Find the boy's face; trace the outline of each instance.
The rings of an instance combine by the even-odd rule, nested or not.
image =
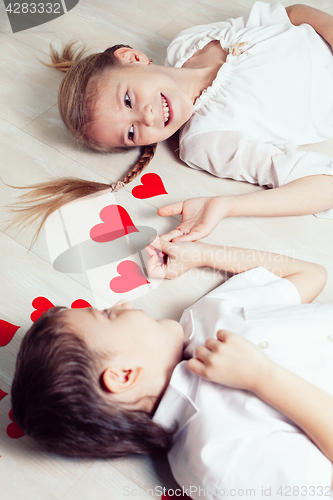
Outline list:
[[[67,310],[64,314],[66,315],[66,322],[73,326],[73,331],[85,341],[89,349],[95,352],[105,353],[105,358],[100,359],[101,369],[100,376],[109,370],[111,385],[109,391],[114,393],[119,400],[123,401],[132,402],[143,396],[151,396],[158,397],[166,389],[174,368],[182,360],[183,342],[184,338],[182,327],[177,321],[166,319],[156,321],[150,317],[142,310],[135,310],[129,302],[121,301],[116,305],[103,311],[91,308]],[[132,385],[130,377],[139,374],[138,379]]]

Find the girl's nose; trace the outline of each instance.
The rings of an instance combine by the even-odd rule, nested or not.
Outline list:
[[[154,126],[155,122],[154,112],[153,107],[151,104],[146,104],[143,109],[142,112],[142,120],[145,125],[149,127]]]

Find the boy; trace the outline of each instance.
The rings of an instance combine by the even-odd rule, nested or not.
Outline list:
[[[87,446],[93,456],[116,456],[142,450],[118,445],[123,432],[133,436],[133,443],[141,441],[149,421],[137,421],[136,426],[125,423],[126,412],[115,418],[111,405],[120,407],[130,413],[154,415],[151,424],[172,431],[177,424],[168,458],[176,480],[193,499],[206,498],[269,496],[278,499],[284,496],[301,496],[305,498],[317,498],[330,495],[333,453],[333,384],[333,305],[300,305],[315,299],[326,283],[326,271],[318,265],[260,251],[213,246],[202,243],[173,243],[161,240],[159,249],[156,241],[147,248],[149,254],[148,271],[152,277],[174,278],[195,267],[206,266],[237,274],[184,312],[179,323],[172,320],[154,320],[141,311],[133,310],[129,303],[121,303],[104,311],[89,309],[60,311],[63,328],[79,340],[95,360],[93,369],[83,369],[73,399],[77,399],[85,378],[92,380],[84,397],[95,391],[99,393],[111,421],[116,422],[111,434],[100,433],[110,450],[105,453]],[[25,364],[39,367],[51,344],[46,341],[38,362],[26,359],[33,336],[28,334],[22,342],[12,389],[14,416],[20,426],[40,442],[63,453],[82,456],[78,449],[82,442],[91,439],[90,432],[96,432],[95,406],[91,404],[84,408],[76,403],[76,413],[68,426],[74,437],[71,446],[63,447],[67,437],[63,420],[70,419],[70,410],[62,408],[49,431],[40,431],[48,411],[52,413],[65,393],[69,393],[74,373],[73,360],[69,359],[71,378],[58,390],[56,399],[43,400],[43,418],[34,423],[23,400],[27,398],[27,386],[31,384]],[[47,393],[52,385],[51,353],[47,367]],[[36,398],[43,398],[43,390],[35,391],[34,410],[36,414]],[[79,422],[83,413],[88,414],[89,422],[84,425]],[[180,234],[176,229],[167,236],[171,240]],[[58,363],[58,378],[63,367]],[[149,433],[149,441],[157,440]],[[35,376],[40,380],[44,377],[40,373]]]

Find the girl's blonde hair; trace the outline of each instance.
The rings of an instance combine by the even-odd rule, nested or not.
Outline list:
[[[130,148],[111,148],[99,143],[89,135],[90,129],[93,122],[93,110],[96,97],[93,84],[88,87],[88,83],[92,77],[98,78],[106,71],[120,64],[114,53],[120,47],[132,47],[125,45],[115,45],[102,52],[89,55],[84,57],[85,47],[75,47],[76,41],[72,41],[65,46],[60,53],[51,46],[51,64],[42,63],[66,73],[59,87],[58,98],[59,112],[64,123],[79,143],[91,149],[105,153],[126,150]],[[139,159],[129,172],[119,181],[108,184],[85,181],[77,178],[61,178],[25,187],[19,189],[32,189],[20,197],[20,201],[12,208],[18,215],[13,224],[24,225],[31,223],[41,218],[34,240],[36,240],[45,221],[53,212],[68,203],[82,197],[107,189],[117,191],[137,177],[150,162],[155,154],[157,144],[153,144],[142,147],[141,155]]]

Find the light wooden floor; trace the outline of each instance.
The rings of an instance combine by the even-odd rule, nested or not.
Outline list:
[[[57,108],[57,91],[62,74],[42,65],[37,59],[48,60],[49,42],[59,45],[76,37],[93,50],[106,48],[117,43],[129,44],[145,53],[157,63],[163,64],[165,50],[171,40],[180,30],[190,26],[247,14],[254,0],[126,0],[80,0],[79,4],[66,15],[39,27],[13,35],[2,3],[0,7],[0,90],[0,148],[1,178],[6,184],[23,186],[58,176],[77,176],[97,181],[118,180],[138,155],[137,151],[114,155],[104,155],[76,149],[60,119]],[[10,396],[4,396],[0,403],[0,500],[66,500],[123,499],[130,490],[136,497],[143,490],[157,486],[171,488],[175,485],[164,458],[154,462],[148,457],[133,457],[110,461],[80,461],[60,458],[42,453],[25,437],[14,439],[7,436],[6,429],[9,424]],[[88,278],[84,273],[66,275],[55,271],[51,264],[44,231],[32,251],[28,251],[32,230],[19,233],[7,227],[8,215],[5,206],[17,198],[17,191],[0,183],[1,208],[0,221],[1,268],[0,283],[1,319],[20,327],[9,344],[0,348],[0,388],[8,394],[13,374],[15,356],[24,333],[31,324],[32,300],[42,295],[53,303],[69,306],[78,297],[96,305]],[[317,302],[327,302],[333,299],[333,222],[309,216],[280,218],[241,218],[223,220],[208,240],[216,243],[262,249],[291,255],[323,264],[329,271],[328,283]],[[177,143],[175,137],[158,146],[156,157],[145,172],[159,172],[168,193],[145,200],[137,200],[131,194],[132,188],[140,183],[140,178],[117,194],[117,202],[125,207],[136,225],[150,225],[163,234],[178,223],[174,218],[162,219],[156,215],[156,209],[166,204],[196,196],[252,192],[261,188],[229,180],[217,179],[206,173],[189,169],[177,159]],[[184,276],[175,281],[163,283],[147,294],[133,300],[134,307],[144,307],[154,318],[167,317],[178,319],[183,309],[213,288],[221,281],[221,277],[211,272],[202,272],[194,279]],[[310,0],[303,2],[333,14],[333,6],[331,0]],[[309,148],[333,156],[333,140]],[[142,498],[152,497],[146,493]]]

